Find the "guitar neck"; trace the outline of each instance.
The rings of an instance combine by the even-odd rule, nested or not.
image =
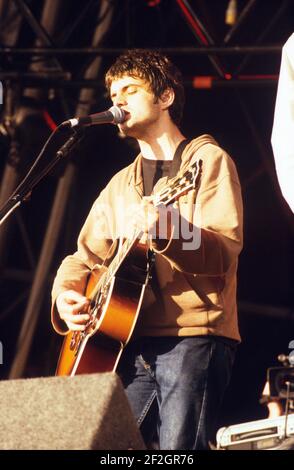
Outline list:
[[[132,237],[125,239],[118,251],[117,255],[113,259],[108,267],[106,276],[104,280],[106,283],[115,275],[125,259],[142,237],[144,233],[141,229],[136,229]],[[156,207],[160,205],[167,205],[168,202],[163,199],[166,197],[166,192],[169,188],[165,188],[163,192],[159,193],[156,200],[154,202],[154,206]]]
[[[105,279],[106,284],[117,272],[120,267],[130,252],[135,246],[139,241],[143,234],[143,230],[136,230],[132,238],[128,238],[124,240],[124,241],[120,247],[117,254],[111,262],[109,266],[108,265],[107,273]]]
[[[168,184],[160,191],[154,195],[153,203],[155,207],[162,205],[166,206],[179,198],[179,196],[183,194],[193,187],[194,189],[200,175],[202,161],[200,160],[195,162],[183,173],[169,180]],[[100,290],[103,284],[106,286],[117,272],[125,259],[142,237],[144,232],[140,229],[136,229],[132,237],[125,239],[119,248],[118,252],[109,265],[106,273],[98,284],[94,290],[93,297]]]

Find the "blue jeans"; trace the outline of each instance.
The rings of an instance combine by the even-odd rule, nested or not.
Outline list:
[[[177,450],[188,450],[209,449],[208,441],[215,438],[215,426],[217,415],[225,390],[230,378],[235,351],[235,347],[214,336],[198,336],[196,337],[144,337],[134,340],[125,348],[118,368],[118,372],[121,378],[132,409],[147,445],[156,430],[160,449]]]

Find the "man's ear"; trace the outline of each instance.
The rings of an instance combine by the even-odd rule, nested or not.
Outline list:
[[[162,94],[160,98],[161,106],[162,104],[162,109],[167,109],[171,106],[174,101],[175,95],[174,90],[171,88],[167,88]]]

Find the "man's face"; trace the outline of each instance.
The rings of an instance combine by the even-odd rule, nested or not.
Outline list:
[[[110,96],[114,105],[120,106],[126,113],[126,118],[125,122],[119,125],[120,131],[126,135],[139,139],[142,139],[148,133],[152,132],[153,126],[157,124],[162,112],[160,100],[156,100],[148,85],[144,80],[126,75],[123,77],[113,81],[110,88]]]

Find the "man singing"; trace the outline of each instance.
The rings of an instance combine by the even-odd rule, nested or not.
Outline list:
[[[238,328],[236,302],[236,275],[238,258],[242,245],[242,203],[239,179],[233,161],[211,136],[203,135],[188,141],[179,129],[184,103],[184,91],[180,72],[168,58],[157,52],[145,50],[129,50],[117,59],[106,74],[106,85],[113,103],[125,112],[125,120],[119,126],[119,132],[138,141],[140,152],[132,164],[115,174],[93,205],[79,235],[77,251],[62,262],[54,282],[52,297],[52,314],[54,329],[62,335],[71,330],[82,331],[89,320],[89,301],[84,294],[89,271],[95,266],[100,266],[111,251],[112,244],[126,237],[127,229],[131,226],[141,230],[155,258],[151,282],[147,286],[136,326],[131,340],[125,348],[117,368],[133,411],[147,444],[157,430],[159,449],[208,449],[209,441],[214,437],[216,417],[230,377],[236,346],[240,339]],[[174,176],[195,162],[202,162],[200,178],[197,187],[180,196],[178,200],[164,210],[156,206],[154,196]]]

